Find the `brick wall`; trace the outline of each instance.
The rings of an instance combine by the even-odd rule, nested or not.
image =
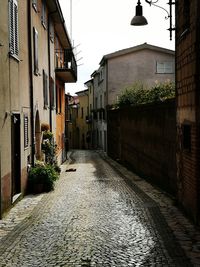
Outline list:
[[[200,8],[200,3],[196,0],[189,1],[179,1],[177,8],[177,21],[176,44],[176,70],[177,76],[176,80],[177,94],[177,163],[178,194],[179,202],[194,221],[198,222],[200,206],[200,200],[199,196],[200,188],[200,174],[199,170],[200,166],[200,145],[199,141],[200,133],[200,119],[199,96],[200,77],[199,68],[200,60],[199,56],[200,52],[200,44],[199,40],[200,24],[199,16]]]
[[[177,191],[176,182],[176,124],[175,101],[171,100],[164,103],[145,105],[118,110],[112,110],[108,111],[108,155],[115,159],[120,160],[124,164],[167,191],[175,195]]]

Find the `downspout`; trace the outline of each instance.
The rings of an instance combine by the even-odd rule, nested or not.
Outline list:
[[[31,8],[32,8],[29,0],[27,0],[28,14],[28,46],[29,64],[29,81],[30,99],[30,116],[31,122],[30,120],[31,126],[31,165],[34,166],[35,147],[34,134],[34,111],[33,92],[33,78],[32,53],[32,23]]]
[[[2,219],[2,210],[1,199],[2,201],[1,196],[1,179],[2,181],[1,176],[1,146],[0,149],[0,219]]]
[[[51,95],[52,95],[50,83],[51,81],[51,63],[50,48],[50,37],[49,39],[50,35],[50,14],[48,14],[48,28],[47,32],[48,36],[47,35],[48,43],[48,64],[49,80],[49,105],[50,103],[49,112],[49,118],[50,130],[52,133],[52,110]]]

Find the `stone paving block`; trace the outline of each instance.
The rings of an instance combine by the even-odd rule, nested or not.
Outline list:
[[[188,258],[174,234],[180,235],[183,245],[192,246],[189,256],[197,265],[198,259],[197,255],[199,246],[193,247],[188,236],[177,230],[180,223],[176,224],[175,220],[180,216],[175,208],[171,208],[173,202],[162,192],[148,184],[140,178],[105,156],[93,151],[74,151],[71,155],[71,163],[70,167],[77,170],[73,172],[64,172],[69,166],[63,164],[61,178],[57,181],[55,190],[38,198],[32,206],[30,200],[24,200],[24,211],[18,211],[19,217],[17,215],[17,208],[15,214],[0,222],[0,229],[9,229],[8,233],[0,235],[0,266],[24,267],[77,266],[97,266],[105,267],[110,266],[114,267],[141,266],[193,266]],[[187,221],[190,232],[196,233]],[[12,223],[12,217],[16,223]],[[173,221],[171,213],[174,217]]]

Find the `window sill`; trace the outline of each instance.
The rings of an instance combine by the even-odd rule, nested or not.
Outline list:
[[[47,28],[46,23],[42,21],[41,23],[44,29],[47,30]]]
[[[17,55],[10,53],[9,52],[9,57],[14,59],[15,60],[16,60],[19,64],[20,60]]]
[[[38,12],[36,4],[33,3],[32,6],[36,13]]]

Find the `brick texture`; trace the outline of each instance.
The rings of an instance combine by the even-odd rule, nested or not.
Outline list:
[[[199,55],[200,47],[199,43],[200,21],[199,19],[200,5],[199,1],[195,0],[190,0],[186,8],[186,1],[178,1],[176,13],[177,17],[176,46],[176,69],[177,75],[176,79],[177,97],[177,167],[178,189],[178,193],[179,203],[183,206],[185,210],[195,222],[199,222],[199,213],[200,207],[199,194],[200,172],[199,174],[200,158],[199,125],[200,121],[199,96],[199,66],[200,60]],[[183,125],[190,125],[191,129],[191,148],[189,151],[185,149],[183,143],[184,138]],[[187,10],[188,17],[183,13]]]

